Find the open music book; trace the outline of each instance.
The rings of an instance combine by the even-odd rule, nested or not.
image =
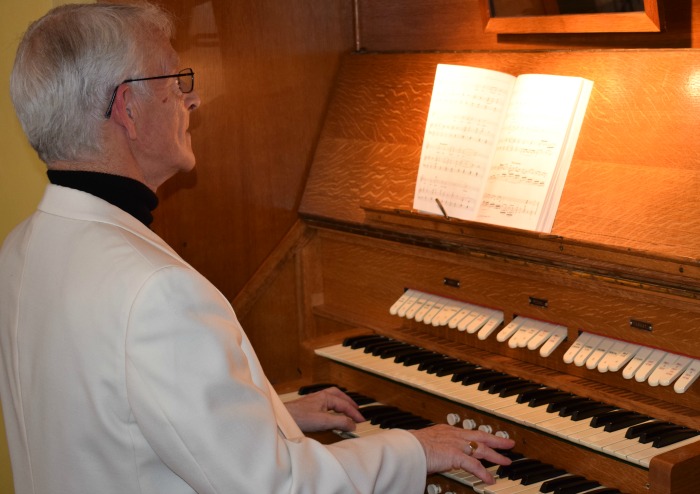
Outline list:
[[[556,75],[526,74],[517,77],[501,72],[480,68],[440,64],[437,69],[422,149],[413,205],[414,209],[456,218],[550,233],[592,88],[592,82],[582,78]]]

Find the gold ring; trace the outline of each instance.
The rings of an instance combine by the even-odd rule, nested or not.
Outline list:
[[[469,450],[467,451],[467,455],[470,456],[472,456],[479,446],[477,442],[473,441],[470,441],[468,444]]]

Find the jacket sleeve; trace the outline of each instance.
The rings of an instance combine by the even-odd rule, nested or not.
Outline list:
[[[413,435],[404,431],[390,431],[365,438],[351,439],[327,446],[303,436],[284,407],[274,406],[269,384],[252,349],[229,304],[221,293],[195,271],[187,267],[172,266],[158,269],[145,282],[132,304],[125,344],[126,385],[130,405],[139,428],[152,449],[167,466],[201,494],[249,492],[282,493],[421,493],[425,484],[425,457],[419,442]]]

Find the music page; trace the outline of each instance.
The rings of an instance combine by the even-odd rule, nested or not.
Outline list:
[[[566,176],[571,160],[592,85],[590,81],[575,77],[530,74],[518,76],[487,179],[486,188],[476,220],[504,226],[547,232],[551,230]]]
[[[495,71],[471,67],[439,64],[437,68],[420,161],[413,206],[417,210],[471,220],[476,217],[499,131],[505,116],[505,112],[515,80],[515,76]]]

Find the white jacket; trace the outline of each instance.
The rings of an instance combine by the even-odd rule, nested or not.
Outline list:
[[[182,259],[153,232],[125,212],[88,193],[49,184],[37,212],[10,233],[0,252],[0,388],[17,494],[296,493],[421,493],[425,484],[425,458],[420,444],[410,432],[394,431],[326,446],[304,437],[270,385],[226,297]]]

